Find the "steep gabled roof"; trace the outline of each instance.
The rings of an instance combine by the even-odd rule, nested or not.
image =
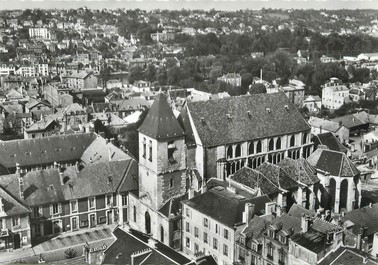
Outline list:
[[[4,210],[5,216],[11,216],[25,214],[30,212],[30,209],[25,206],[22,204],[17,200],[3,188],[2,188],[0,184],[0,198],[2,199],[2,203],[4,206]]]
[[[262,237],[263,236],[263,232],[265,231],[270,222],[258,216],[254,216],[253,218],[248,225],[242,232],[242,233],[246,235],[247,239],[247,246],[251,247],[251,240],[249,239],[258,239]]]
[[[255,213],[261,212],[262,209],[265,209],[265,203],[270,202],[270,199],[265,195],[247,199],[247,198],[229,191],[223,187],[216,187],[189,200],[184,202],[183,203],[196,210],[208,216],[229,227],[234,227],[235,224],[240,224],[242,221],[242,214],[244,211],[245,203],[250,203],[255,205]]]
[[[370,236],[377,232],[378,232],[378,222],[377,224],[378,216],[378,203],[375,203],[370,206],[366,206],[362,208],[356,209],[352,211],[345,213],[345,214],[341,219],[342,223],[344,223],[348,221],[352,222],[354,224],[352,230],[355,235],[359,234],[361,228],[367,227],[366,236]]]
[[[300,185],[296,181],[289,177],[286,172],[276,165],[274,165],[268,162],[264,162],[263,164],[256,168],[256,170],[260,172],[267,178],[277,186],[283,189],[289,189],[296,188]]]
[[[168,104],[166,95],[160,92],[152,105],[148,113],[138,131],[154,139],[159,140],[168,139],[174,137],[180,137],[185,135],[183,130],[180,126],[174,115],[172,110]]]
[[[267,178],[260,172],[247,167],[243,167],[232,175],[230,177],[232,180],[242,184],[253,189],[260,189],[263,195],[264,194],[269,195],[275,193],[279,191],[279,186],[278,186],[270,180]]]
[[[305,208],[304,207],[297,204],[293,204],[290,209],[288,213],[288,215],[298,218],[300,218],[304,215],[303,214],[307,215],[311,217],[315,217],[317,212],[309,210]]]
[[[304,184],[308,185],[312,185],[320,181],[316,175],[316,171],[314,167],[309,164],[304,158],[300,158],[296,160],[290,158],[286,158],[284,159],[278,163],[278,166],[282,168],[287,174],[289,177]]]
[[[188,102],[187,107],[193,120],[194,127],[198,133],[202,143],[205,147],[222,145],[239,142],[248,141],[255,139],[289,134],[297,132],[309,130],[310,127],[290,101],[284,93],[274,93],[272,94],[259,94],[204,101],[192,102]]]
[[[313,139],[312,139],[316,146],[320,145],[324,145],[328,147],[331,150],[347,153],[347,148],[342,145],[339,140],[335,137],[333,133],[329,132],[325,133],[323,133],[315,135],[314,135]]]
[[[21,174],[24,182],[23,200],[20,196],[20,192],[18,178],[18,174],[5,175],[0,177],[0,186],[20,201],[24,202],[27,206],[35,206],[61,202],[75,199],[84,198],[111,193],[118,191],[134,190],[138,188],[137,169],[137,162],[133,159],[118,161],[110,161],[102,163],[96,163],[87,165],[78,172],[75,165],[64,169],[62,177],[65,182],[62,186],[61,179],[58,168],[36,171],[32,171]]]
[[[316,168],[329,173],[334,176],[347,177],[353,177],[361,173],[360,172],[348,157],[344,153],[327,149],[319,148],[309,156],[307,160],[310,164]]]
[[[0,164],[7,168],[15,168],[17,162],[21,166],[41,165],[56,162],[78,160],[86,149],[96,138],[96,134],[90,133],[82,133],[80,134],[52,136],[48,137],[16,140],[0,142]]]
[[[131,258],[132,254],[137,253],[139,254],[134,258],[134,264],[172,264],[176,265],[181,264],[194,264],[194,262],[191,263],[189,259],[173,249],[157,241],[154,248],[148,244],[149,236],[137,231],[131,229],[127,232],[117,228],[113,233],[117,240],[105,251],[105,257],[104,264],[113,264],[118,265],[131,263]]]

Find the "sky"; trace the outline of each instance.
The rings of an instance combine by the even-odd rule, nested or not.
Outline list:
[[[50,9],[54,8],[61,9],[79,8],[85,6],[92,9],[104,9],[102,8],[113,9],[120,8],[133,9],[137,8],[145,10],[158,9],[199,9],[208,10],[213,8],[217,10],[231,10],[250,9],[257,10],[264,7],[276,9],[280,8],[287,9],[295,8],[293,9],[378,9],[378,0],[0,0],[0,10],[9,9],[22,9],[33,8]]]

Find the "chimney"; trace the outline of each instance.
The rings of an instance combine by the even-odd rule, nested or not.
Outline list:
[[[303,214],[302,213],[301,222],[301,228],[303,233],[306,233],[308,231],[309,225],[309,217],[307,215]]]
[[[274,211],[275,213],[276,203],[274,202],[267,202],[269,203],[265,203],[265,215],[268,215],[273,213]]]
[[[243,224],[244,222],[247,226],[249,223],[252,219],[254,215],[254,211],[255,205],[250,203],[246,203],[245,205],[245,209],[243,213]]]
[[[188,192],[188,200],[192,199],[194,196],[194,190],[193,189],[189,189]]]
[[[281,206],[278,206],[277,204],[276,209],[276,216],[279,217],[282,215],[282,211]]]
[[[150,248],[155,249],[156,247],[156,240],[151,237],[148,239],[148,245]]]
[[[64,184],[64,179],[63,181],[64,178],[63,173],[60,169],[59,172],[59,176],[62,187]]]
[[[364,231],[361,231],[363,229],[361,228],[359,233],[358,233],[357,237],[356,248],[359,250],[361,250],[362,242],[362,234],[360,234]]]
[[[19,175],[20,173],[20,167],[19,163],[16,163],[16,174]]]
[[[80,164],[77,160],[75,164],[76,170],[76,172],[79,172],[80,170]]]
[[[207,191],[207,187],[205,182],[202,186],[201,190],[201,194],[205,193]]]
[[[18,175],[19,186],[20,198],[23,199],[24,199],[24,181],[22,176],[20,175]]]

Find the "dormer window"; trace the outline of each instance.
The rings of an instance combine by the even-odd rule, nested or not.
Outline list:
[[[268,236],[272,238],[276,237],[275,236],[275,231],[271,230],[268,230]]]
[[[282,235],[279,236],[279,241],[284,244],[286,244],[286,236]]]
[[[256,252],[257,252],[257,248],[258,250],[257,244],[253,243],[252,244],[252,250]]]

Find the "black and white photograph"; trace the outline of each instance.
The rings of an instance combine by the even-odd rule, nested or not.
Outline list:
[[[46,264],[183,265],[378,265],[378,0],[0,0],[0,264]]]

